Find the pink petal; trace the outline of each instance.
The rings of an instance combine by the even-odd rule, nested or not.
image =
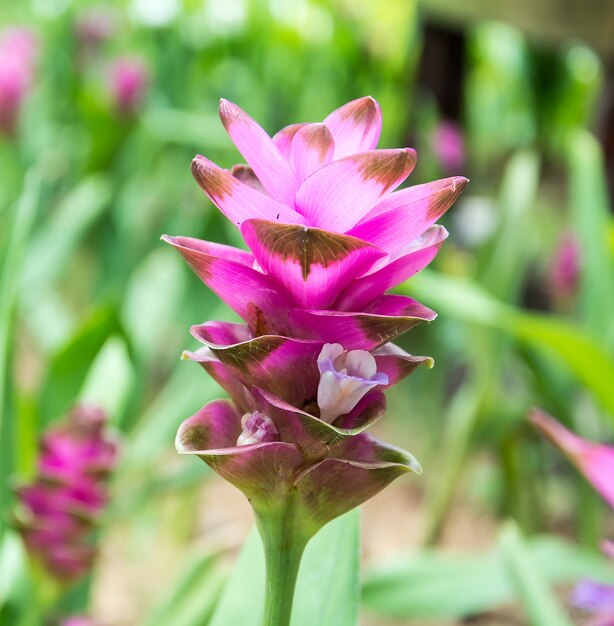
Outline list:
[[[341,310],[361,310],[387,291],[404,282],[423,269],[434,259],[448,234],[447,230],[442,226],[433,226],[414,241],[414,250],[386,264],[386,258],[375,265],[377,267],[383,264],[382,268],[359,278],[350,285],[335,304],[335,308]]]
[[[335,141],[335,159],[339,159],[349,155],[375,149],[381,132],[382,120],[381,110],[378,103],[371,97],[364,97],[348,103],[334,111],[324,120],[324,124],[330,129]]]
[[[253,338],[253,334],[245,324],[218,321],[209,321],[199,325],[194,325],[190,328],[190,332],[196,339],[209,345],[223,346],[232,345],[248,341]]]
[[[319,169],[303,182],[296,195],[296,208],[310,223],[326,230],[337,232],[344,232],[350,229],[364,217],[384,195],[396,187],[409,175],[416,163],[416,152],[408,148],[397,150],[376,150],[350,156],[331,163]]]
[[[468,180],[462,177],[456,177],[411,187],[394,193],[378,205],[372,212],[376,214],[372,219],[365,220],[348,232],[348,234],[370,242],[394,256],[439,219],[457,199]]]
[[[614,508],[614,447],[594,443],[583,439],[567,429],[545,412],[536,409],[531,412],[531,420],[543,434],[547,436],[552,442],[564,452],[611,507]]]
[[[233,344],[215,344],[210,340],[216,337],[209,333],[209,324],[192,327],[193,335],[206,344],[217,358],[221,361],[239,381],[249,388],[256,386],[264,389],[297,406],[303,406],[305,402],[315,398],[320,377],[317,365],[317,356],[322,348],[322,342],[288,338],[279,336],[265,335]],[[294,384],[288,385],[288,377],[292,378]]]
[[[289,318],[293,335],[333,343],[340,343],[347,349],[373,350],[404,333],[422,321],[431,321],[437,316],[433,311],[413,300],[402,296],[387,295],[380,298],[365,312],[347,312],[297,309],[290,311]]]
[[[251,249],[263,271],[272,276],[288,290],[301,307],[326,308],[331,306],[336,297],[358,276],[365,273],[375,262],[385,256],[384,252],[360,240],[314,228],[308,228],[303,226],[283,225],[261,220],[249,220],[243,223],[241,231],[246,242]]]
[[[297,123],[284,127],[273,136],[272,140],[273,142],[288,161],[291,161],[291,148],[293,139],[298,130],[307,125],[304,123]]]
[[[294,197],[299,185],[297,177],[283,155],[265,131],[249,116],[238,106],[222,98],[220,102],[219,112],[221,120],[233,142],[250,165],[270,197],[290,207],[294,205]]]
[[[434,362],[431,357],[419,356],[412,356],[391,342],[375,350],[372,354],[376,361],[378,371],[384,373],[388,376],[389,382],[386,388],[394,385],[414,371],[418,367],[423,365],[429,368],[433,367]]]
[[[306,224],[305,218],[288,206],[259,192],[241,181],[226,170],[222,169],[201,155],[197,155],[192,162],[191,170],[195,179],[211,200],[230,221],[239,226],[244,220],[255,217],[286,223],[295,223]]]
[[[291,156],[295,172],[300,182],[303,181],[315,171],[321,167],[331,162],[333,158],[334,146],[334,140],[332,135],[328,128],[323,124],[307,124],[300,128],[296,133],[292,141],[291,152]]]
[[[276,332],[283,332],[287,326],[286,317],[287,310],[292,307],[292,301],[289,295],[281,291],[277,283],[271,278],[239,262],[208,253],[207,242],[200,242],[180,237],[176,238],[164,235],[162,239],[176,248],[203,282],[231,308],[249,324],[254,333],[263,334],[270,329]]]

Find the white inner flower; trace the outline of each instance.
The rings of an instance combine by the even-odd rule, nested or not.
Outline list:
[[[331,423],[338,417],[351,411],[369,390],[379,385],[387,385],[389,381],[387,374],[377,372],[377,366],[375,358],[369,352],[361,350],[346,351],[341,344],[324,344],[318,359],[318,365],[321,375],[317,399],[320,410],[320,418],[324,421]]]
[[[242,417],[241,422],[243,429],[237,440],[237,446],[241,446],[264,442],[277,441],[279,437],[279,433],[272,419],[259,411],[251,413],[247,413]]]

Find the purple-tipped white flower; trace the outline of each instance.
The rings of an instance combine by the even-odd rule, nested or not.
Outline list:
[[[339,416],[350,412],[364,396],[369,391],[379,385],[387,385],[389,381],[388,375],[384,373],[378,373],[375,358],[369,352],[362,350],[355,350],[347,351],[338,343],[333,344],[327,343],[322,349],[318,358],[318,367],[321,375],[318,389],[317,400],[320,411],[320,418],[324,421],[331,423]]]
[[[241,422],[243,429],[237,440],[237,446],[242,446],[266,442],[270,442],[279,440],[279,433],[272,419],[263,413],[256,411],[252,413],[247,413],[242,417]]]

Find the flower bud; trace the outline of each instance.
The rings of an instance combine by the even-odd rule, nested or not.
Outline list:
[[[279,440],[279,433],[273,421],[266,415],[258,411],[243,415],[241,422],[243,429],[237,440],[237,446],[243,446],[258,443],[277,441]]]

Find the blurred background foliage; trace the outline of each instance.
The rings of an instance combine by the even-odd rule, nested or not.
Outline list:
[[[526,424],[527,409],[539,404],[586,437],[612,441],[614,421],[614,232],[603,148],[612,147],[611,58],[572,38],[528,39],[513,24],[474,18],[449,23],[413,0],[135,0],[95,4],[71,0],[26,0],[0,6],[2,28],[17,25],[31,30],[38,50],[32,80],[14,125],[0,135],[0,357],[1,465],[0,622],[8,624],[38,624],[25,608],[32,597],[45,597],[44,584],[30,572],[21,543],[11,526],[12,484],[33,476],[40,432],[78,401],[102,405],[124,440],[122,464],[115,474],[112,506],[100,531],[101,557],[91,580],[64,594],[55,614],[89,611],[110,626],[225,623],[215,612],[232,552],[245,537],[246,513],[199,463],[176,457],[172,443],[178,423],[221,392],[196,365],[177,361],[182,349],[192,347],[189,324],[233,317],[158,238],[165,232],[239,244],[238,235],[205,198],[189,174],[189,162],[197,151],[228,168],[240,159],[217,118],[217,101],[222,96],[240,104],[271,133],[290,122],[319,120],[348,100],[371,93],[385,112],[381,147],[414,146],[420,157],[411,185],[454,173],[471,177],[471,184],[443,222],[452,234],[431,268],[401,288],[440,312],[437,322],[410,332],[403,346],[411,352],[435,356],[435,370],[420,371],[390,393],[390,412],[379,429],[422,459],[425,477],[403,481],[376,499],[364,529],[368,549],[363,595],[367,623],[448,624],[473,616],[478,624],[531,623],[552,626],[565,623],[550,586],[569,584],[582,575],[613,579],[595,548],[611,524],[598,498]],[[401,541],[386,552],[383,536],[392,525]],[[609,18],[607,2],[601,4],[594,21]]]

